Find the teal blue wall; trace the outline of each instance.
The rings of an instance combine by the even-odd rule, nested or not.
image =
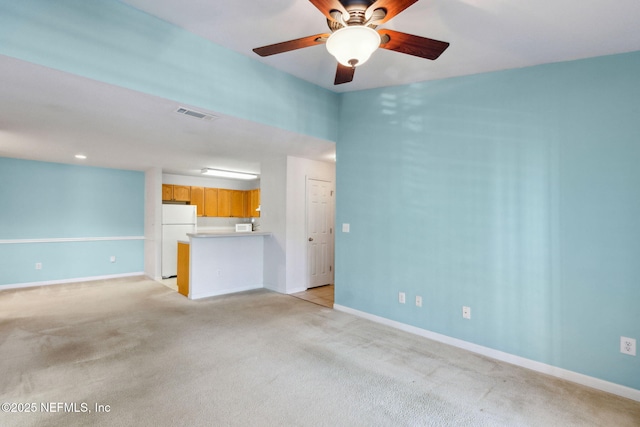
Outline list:
[[[332,141],[336,141],[338,117],[335,105],[339,95],[267,66],[251,58],[221,47],[168,23],[115,0],[0,0],[0,53],[67,72],[229,115]]]
[[[144,236],[144,173],[138,172],[68,165],[4,158],[0,158],[0,285],[27,283],[142,272],[144,268],[144,240],[109,240],[78,242],[21,243],[20,240],[43,239],[137,237]],[[42,263],[42,270],[34,270],[37,262]],[[116,263],[110,263],[110,256],[116,256]]]
[[[337,223],[351,223],[351,233],[336,235],[336,303],[538,361],[640,389],[640,359],[619,354],[619,336],[640,337],[640,264],[634,259],[640,251],[640,161],[639,94],[640,57],[637,53],[338,95],[234,53],[116,1],[84,0],[0,0],[0,54],[221,113],[337,142]],[[32,174],[16,172],[16,160],[0,159],[0,239],[142,235],[144,178],[140,173],[21,162]],[[141,271],[143,266],[142,241],[0,245],[0,284],[53,280]],[[123,181],[130,184],[131,194],[116,193],[105,181]],[[472,320],[462,320],[461,306],[472,306]],[[104,192],[91,193],[84,181],[102,185]],[[397,304],[398,291],[407,292],[408,304]],[[416,294],[425,298],[421,310],[412,303]],[[109,255],[118,255],[118,263],[107,263]],[[35,261],[44,263],[41,271],[34,270]],[[64,201],[50,197],[56,191]]]
[[[619,353],[620,336],[640,338],[640,183],[640,53],[628,54],[343,94],[340,132],[337,147],[337,224],[351,223],[351,232],[336,235],[336,303],[456,338],[595,377],[640,389],[640,359]],[[471,306],[472,320],[462,319],[461,306]],[[399,291],[407,292],[407,305],[398,304]],[[415,307],[415,295],[423,296],[423,308]]]

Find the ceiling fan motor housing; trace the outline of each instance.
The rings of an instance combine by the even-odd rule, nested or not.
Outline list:
[[[332,32],[334,32],[345,26],[358,25],[364,25],[367,21],[366,16],[366,12],[369,6],[374,3],[374,0],[354,0],[350,1],[347,0],[340,2],[344,5],[345,9],[349,14],[349,19],[345,20],[340,11],[332,11],[331,13],[335,18],[335,20],[327,19],[327,23]],[[381,8],[380,10],[384,17],[384,12]],[[371,27],[375,29],[375,26]]]

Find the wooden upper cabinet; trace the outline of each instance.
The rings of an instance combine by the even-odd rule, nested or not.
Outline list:
[[[190,202],[190,193],[191,187],[189,186],[174,185],[168,184],[162,184],[162,201],[173,201]]]
[[[218,189],[218,216],[223,217],[231,217],[231,198],[232,190],[224,189]]]
[[[248,190],[237,190],[203,187],[162,184],[162,201],[186,202],[196,206],[197,216],[214,217],[237,217],[241,218],[256,217],[260,217],[260,212],[256,210],[260,204],[260,189]]]
[[[245,200],[244,194],[247,192],[240,190],[232,190],[231,195],[231,217],[245,217],[244,199]]]
[[[248,217],[260,217],[260,211],[255,211],[260,205],[260,189],[249,190],[249,198]]]
[[[187,186],[174,185],[173,188],[173,199],[176,201],[180,201],[189,202],[190,200],[190,193],[191,187]]]
[[[205,206],[204,187],[196,187],[192,186],[190,192],[190,204],[196,206],[197,217],[198,216],[200,217],[206,214],[204,212]]]
[[[169,201],[173,200],[173,185],[163,184],[162,185],[162,200],[165,201]]]
[[[211,217],[219,216],[218,213],[218,188],[204,188],[204,216]]]
[[[250,195],[249,191],[243,191],[243,217],[246,218],[250,217]]]
[[[218,197],[218,188],[198,187],[191,186],[191,199],[190,204],[197,206],[197,216],[214,217],[219,216]]]

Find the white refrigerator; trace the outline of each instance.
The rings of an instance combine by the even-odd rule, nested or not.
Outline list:
[[[162,261],[161,276],[165,278],[176,276],[177,272],[177,244],[178,240],[188,240],[187,233],[195,233],[197,217],[196,214],[196,205],[162,204]]]

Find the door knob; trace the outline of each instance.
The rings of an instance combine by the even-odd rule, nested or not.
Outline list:
[[[312,241],[313,241],[313,238],[311,237],[307,240]]]

